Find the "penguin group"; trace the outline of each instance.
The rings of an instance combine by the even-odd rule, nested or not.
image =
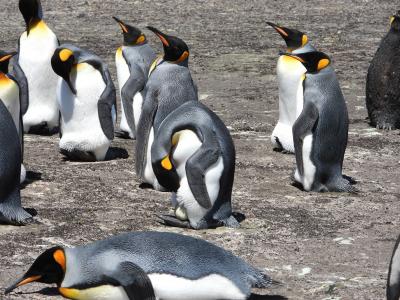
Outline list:
[[[59,151],[67,160],[91,162],[107,160],[110,146],[115,137],[135,140],[135,171],[141,187],[169,193],[174,214],[160,214],[157,219],[162,225],[198,230],[213,229],[219,227],[239,228],[246,215],[232,210],[232,193],[235,175],[236,153],[233,139],[228,128],[216,113],[199,100],[198,89],[190,70],[190,49],[185,41],[151,26],[146,28],[162,42],[163,54],[157,56],[143,30],[113,16],[122,33],[122,44],[115,53],[120,102],[108,67],[97,54],[68,43],[61,43],[43,19],[41,0],[19,0],[19,8],[27,27],[19,39],[17,52],[0,52],[0,221],[7,224],[26,225],[33,221],[34,214],[22,208],[20,188],[27,174],[23,164],[24,134],[59,134]],[[249,299],[252,288],[267,288],[278,283],[261,271],[224,249],[202,240],[172,233],[146,231],[121,234],[75,248],[56,246],[39,255],[25,274],[5,290],[6,295],[22,285],[34,282],[56,284],[60,295],[70,299],[126,300]],[[346,103],[330,57],[311,45],[308,35],[298,30],[267,22],[285,41],[287,48],[279,53],[277,68],[279,95],[279,119],[271,135],[272,149],[284,153],[294,154],[295,163],[292,178],[294,185],[307,192],[339,192],[356,193],[355,180],[343,174],[343,163],[348,139],[349,119]],[[387,57],[400,48],[400,10],[390,21],[390,31],[382,41],[368,71],[366,91],[366,103],[371,125],[384,129],[400,128],[400,72],[400,56]],[[391,261],[386,298],[393,300],[400,298],[400,256],[397,242]],[[122,116],[117,130],[118,106]]]

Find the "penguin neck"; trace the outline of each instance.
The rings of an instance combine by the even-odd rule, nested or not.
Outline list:
[[[124,41],[123,46],[130,47],[136,47],[141,46],[147,44],[147,40],[144,41],[140,43]]]
[[[38,18],[36,18],[30,23],[29,28],[29,36],[33,34],[33,35],[42,33],[45,34],[47,33],[48,29],[47,25],[46,24],[42,19]]]

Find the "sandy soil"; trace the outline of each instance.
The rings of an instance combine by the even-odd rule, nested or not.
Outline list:
[[[238,231],[224,228],[205,231],[179,230],[159,226],[154,215],[169,210],[169,195],[140,189],[134,173],[134,141],[116,139],[113,144],[114,160],[96,163],[80,163],[64,161],[58,150],[58,136],[26,136],[26,168],[42,178],[29,184],[22,192],[24,206],[38,210],[37,224],[24,227],[0,226],[0,289],[4,287],[21,274],[39,253],[54,245],[70,246],[82,244],[126,231],[139,230],[173,231],[203,238],[227,249],[266,271],[284,285],[270,290],[254,291],[259,294],[279,295],[293,299],[383,299],[389,258],[399,229],[400,194],[399,181],[399,132],[378,131],[368,126],[364,101],[366,71],[381,38],[388,31],[389,17],[399,8],[390,0],[324,1],[320,0],[276,1],[232,1],[228,0],[186,1],[63,0],[57,1],[42,0],[46,20],[62,41],[69,41],[95,52],[107,61],[115,79],[114,52],[121,42],[119,28],[110,16],[115,15],[138,26],[153,25],[169,33],[179,35],[190,45],[192,52],[190,67],[199,88],[201,100],[217,112],[230,128],[237,148],[237,169],[233,197],[235,210],[245,213],[247,218]],[[283,40],[265,24],[267,20],[306,31],[317,47],[332,56],[348,105],[351,122],[348,145],[344,166],[346,174],[355,178],[361,192],[357,195],[325,193],[320,194],[302,192],[290,184],[290,176],[295,165],[294,156],[272,152],[269,136],[277,119],[278,99],[276,76],[276,63],[278,51],[283,48]],[[24,26],[16,1],[1,0],[0,18],[2,49],[14,50]],[[41,285],[29,285],[3,299],[61,299],[54,290]],[[162,51],[157,37],[147,33],[152,45]],[[270,297],[255,297],[255,299],[274,299]]]

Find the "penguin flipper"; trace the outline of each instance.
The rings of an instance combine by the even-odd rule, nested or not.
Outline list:
[[[292,128],[295,151],[296,160],[299,171],[300,174],[304,174],[303,161],[303,141],[306,136],[312,134],[318,121],[319,117],[319,112],[317,108],[314,103],[310,102],[306,102],[304,107],[301,113]]]
[[[121,91],[122,105],[123,103],[124,110],[128,125],[133,135],[136,135],[136,131],[135,124],[133,108],[133,99],[136,94],[144,88],[146,80],[143,71],[139,67],[135,68],[131,68],[130,72],[130,76],[122,88]]]
[[[15,56],[12,61],[12,65],[13,69],[11,74],[16,80],[19,87],[20,99],[20,106],[21,114],[23,115],[27,112],[29,105],[29,95],[28,82],[24,72],[18,62],[18,56]]]
[[[114,283],[117,283],[122,286],[130,300],[156,300],[154,290],[150,279],[143,269],[131,262],[124,262],[119,264],[117,268],[110,274],[105,275],[106,279]]]
[[[220,149],[219,147],[209,147],[212,145],[206,145],[204,141],[201,148],[192,155],[188,160],[185,168],[188,182],[191,190],[195,198],[199,205],[206,209],[210,209],[212,205],[207,189],[205,182],[205,174],[208,168],[217,162],[219,157]],[[211,143],[214,145],[216,143]]]

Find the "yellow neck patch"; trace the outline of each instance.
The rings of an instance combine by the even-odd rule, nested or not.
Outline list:
[[[308,43],[308,39],[307,35],[304,34],[302,37],[302,47],[303,47]]]
[[[330,63],[329,59],[321,59],[318,63],[318,68],[317,66],[318,71],[319,71],[327,67]]]
[[[156,69],[157,65],[162,61],[162,56],[158,56],[153,62],[149,70],[148,78],[150,76],[152,72]]]
[[[34,37],[41,36],[47,36],[50,30],[46,24],[43,20],[39,20],[35,22],[34,22],[29,25],[29,36],[36,36]]]
[[[395,18],[393,15],[390,19],[390,25],[394,22]]]

